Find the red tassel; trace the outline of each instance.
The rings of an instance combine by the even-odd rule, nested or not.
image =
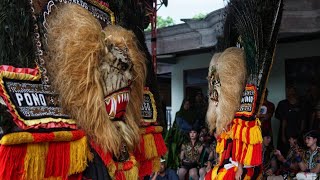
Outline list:
[[[242,137],[243,133],[244,126],[241,126],[239,141],[238,153],[236,159],[236,161],[240,161],[241,158],[243,153],[242,149],[244,144]]]
[[[221,155],[221,158],[222,162],[221,163],[224,161],[222,160],[229,159],[229,156],[226,151],[228,147],[227,141],[224,139],[221,140],[224,141],[224,149]]]
[[[225,156],[224,154],[224,159],[229,159],[231,154],[232,154],[232,142],[225,142],[227,143],[227,147],[225,151],[224,150]]]
[[[253,177],[254,173],[254,169],[252,168],[247,168],[247,172],[246,176]]]
[[[258,165],[262,164],[262,144],[258,143],[260,144],[257,144],[253,145],[253,149],[252,156],[253,157],[251,161],[251,164],[255,166]]]
[[[236,154],[238,146],[237,145],[237,141],[235,138],[232,142],[233,146],[232,144],[232,159],[236,161],[237,161]]]
[[[126,180],[126,178],[123,172],[124,171],[117,171],[115,177],[116,175],[116,180]]]
[[[152,172],[152,160],[147,160],[140,162],[139,171],[139,177],[143,177],[151,174]]]
[[[164,140],[161,133],[157,133],[155,134],[154,135],[154,139],[156,146],[158,154],[158,156],[162,156],[166,154],[167,150],[167,148],[165,144]]]
[[[235,168],[233,167],[229,169],[228,169],[224,177],[222,178],[225,180],[233,180],[235,176]]]
[[[245,147],[242,153],[241,159],[240,162],[241,163],[243,164],[244,163],[244,159],[247,153],[247,144],[243,144]]]
[[[112,157],[111,153],[105,153],[100,147],[93,143],[95,142],[91,141],[90,143],[93,149],[94,148],[95,150],[103,161],[106,166],[108,166],[113,160],[112,161]]]
[[[6,146],[2,145],[0,147],[0,155],[1,153],[0,160],[0,176],[2,180],[21,179],[23,179],[24,171],[24,160],[26,153],[27,149],[27,145],[25,144],[21,144],[19,145]]]
[[[212,174],[212,168],[205,176],[205,180],[211,180]]]
[[[144,143],[144,139],[142,134],[140,137],[140,142],[139,147],[136,148],[134,154],[137,161],[141,161],[145,160],[145,154]]]
[[[47,159],[46,163],[45,178],[54,177],[62,177],[62,179],[66,179],[68,175],[68,171],[70,166],[70,143],[68,142],[60,142],[58,143],[50,143],[49,145]]]

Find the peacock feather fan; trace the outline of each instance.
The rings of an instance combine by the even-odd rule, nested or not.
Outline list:
[[[262,99],[261,100],[273,61],[273,56],[277,42],[277,38],[280,26],[283,8],[283,0],[230,0],[227,8],[227,20],[232,21],[225,24],[229,25],[224,27],[229,29],[225,31],[225,36],[232,40],[230,37],[237,35],[236,43],[245,50],[248,77],[247,82],[249,84],[257,85],[258,93],[258,103],[260,103]],[[235,42],[228,42],[230,45],[235,44]]]

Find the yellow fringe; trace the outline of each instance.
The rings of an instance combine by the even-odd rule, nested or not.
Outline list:
[[[48,147],[49,143],[31,143],[27,145],[27,150],[24,162],[24,168],[25,172],[24,177],[27,180],[40,180],[44,179],[46,160],[47,155],[48,151]],[[84,171],[87,165],[88,160],[92,160],[93,156],[90,152],[86,136],[78,140],[70,142],[70,167],[68,173],[68,175],[79,173]],[[62,179],[59,177],[51,177],[45,179]]]
[[[225,142],[226,141],[222,140],[221,141],[217,143],[216,150],[217,153],[221,154],[223,152],[225,144]]]
[[[220,165],[217,165],[213,168],[211,176],[211,180],[215,180],[217,177],[217,173],[219,166]]]
[[[257,125],[251,128],[250,129],[250,142],[247,143],[249,144],[257,144],[262,143],[263,140],[262,137],[260,126]]]
[[[153,168],[152,166],[152,172],[158,172],[160,169],[160,157],[156,157],[152,160],[152,164]]]
[[[247,150],[244,160],[244,165],[250,165],[251,164],[252,156],[253,149],[253,145],[249,144],[247,146]]]
[[[242,141],[247,144],[257,144],[262,143],[262,136],[260,126],[261,124],[259,119],[258,118],[255,120],[256,122],[255,126],[251,127],[248,127],[248,122],[245,122],[245,127],[243,127],[238,123],[234,123],[232,127],[232,133],[234,132],[234,129],[236,129],[236,131],[234,135],[233,133],[232,135],[233,139],[240,139],[240,131],[241,129],[242,128]],[[247,139],[247,133],[249,133],[249,139]],[[241,121],[243,121],[242,119]]]
[[[239,125],[235,125],[236,131],[235,135],[233,135],[233,137],[240,137],[240,132],[241,126]],[[236,139],[237,138],[235,138],[235,139]]]
[[[155,157],[158,157],[158,153],[156,148],[156,144],[155,143],[153,134],[145,134],[144,136],[143,134],[144,142],[145,152],[145,156],[147,159],[151,159]]]
[[[124,171],[124,173],[126,180],[138,180],[139,178],[139,171],[137,166],[136,165],[134,166],[129,170],[128,171]]]
[[[220,140],[221,139],[218,143],[217,141],[216,152],[220,154],[224,151],[224,149],[226,140],[231,137],[231,131],[227,131],[229,132],[222,132],[220,136]]]
[[[114,163],[110,163],[112,164],[107,165],[107,167],[109,174],[112,179],[114,179],[116,170],[117,168],[115,164]]]
[[[46,162],[46,158],[48,150],[48,143],[38,143],[36,144],[28,144],[27,149],[26,155],[24,161],[24,168],[25,172],[24,177],[26,180],[41,180],[44,178]]]
[[[236,147],[239,147],[240,143],[239,140],[234,139],[236,140],[234,140],[236,144]],[[238,157],[239,153],[239,148],[236,148],[235,157]]]
[[[212,173],[212,178],[210,179],[215,180],[224,180],[225,175],[227,172],[227,170],[223,168],[222,171],[218,172],[218,170],[219,166],[215,166]]]
[[[247,137],[246,137],[248,129],[249,130],[251,130],[247,127],[244,127],[243,129],[242,136],[242,140],[244,140],[245,141]]]
[[[93,156],[90,151],[86,137],[82,137],[81,139],[74,141],[70,142],[70,165],[68,173],[68,175],[70,175],[82,172],[84,171],[87,165],[88,160],[90,160],[90,162],[93,158]]]

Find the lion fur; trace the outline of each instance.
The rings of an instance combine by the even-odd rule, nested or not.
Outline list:
[[[103,31],[99,22],[85,9],[75,4],[66,4],[56,7],[55,12],[48,21],[48,53],[47,68],[49,72],[52,83],[60,95],[62,107],[76,122],[79,127],[85,130],[86,134],[98,145],[104,150],[119,156],[121,144],[124,140],[131,151],[139,141],[139,131],[138,124],[141,114],[140,109],[142,102],[144,81],[146,76],[145,57],[140,51],[133,33],[118,26],[111,25]],[[101,73],[100,65],[102,60],[107,60],[109,56],[106,47],[106,43],[112,43],[118,46],[127,46],[129,50],[129,56],[133,63],[133,71],[134,79],[131,86],[130,98],[125,117],[126,126],[120,122],[115,123],[110,120],[105,107],[104,96],[104,86]],[[106,41],[106,36],[110,37]]]

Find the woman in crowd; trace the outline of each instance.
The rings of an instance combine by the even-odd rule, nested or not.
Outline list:
[[[262,157],[263,163],[263,179],[267,179],[268,176],[273,176],[277,170],[277,163],[275,158],[274,157],[274,148],[272,143],[272,139],[270,133],[270,131],[264,131],[263,133],[262,131],[263,141],[263,154],[262,152],[263,158]]]
[[[187,173],[189,173],[189,177],[195,180],[199,179],[198,172],[198,164],[200,157],[200,155],[203,149],[203,145],[198,141],[198,134],[196,130],[192,128],[189,133],[189,135],[190,141],[182,145],[180,154],[181,166],[178,171],[178,175],[180,180],[185,180],[185,177]]]
[[[179,111],[177,112],[175,117],[175,121],[178,127],[178,129],[185,133],[189,132],[192,128],[192,127],[199,128],[199,123],[197,119],[195,111],[191,109],[191,101],[187,98],[186,97],[183,101]]]

